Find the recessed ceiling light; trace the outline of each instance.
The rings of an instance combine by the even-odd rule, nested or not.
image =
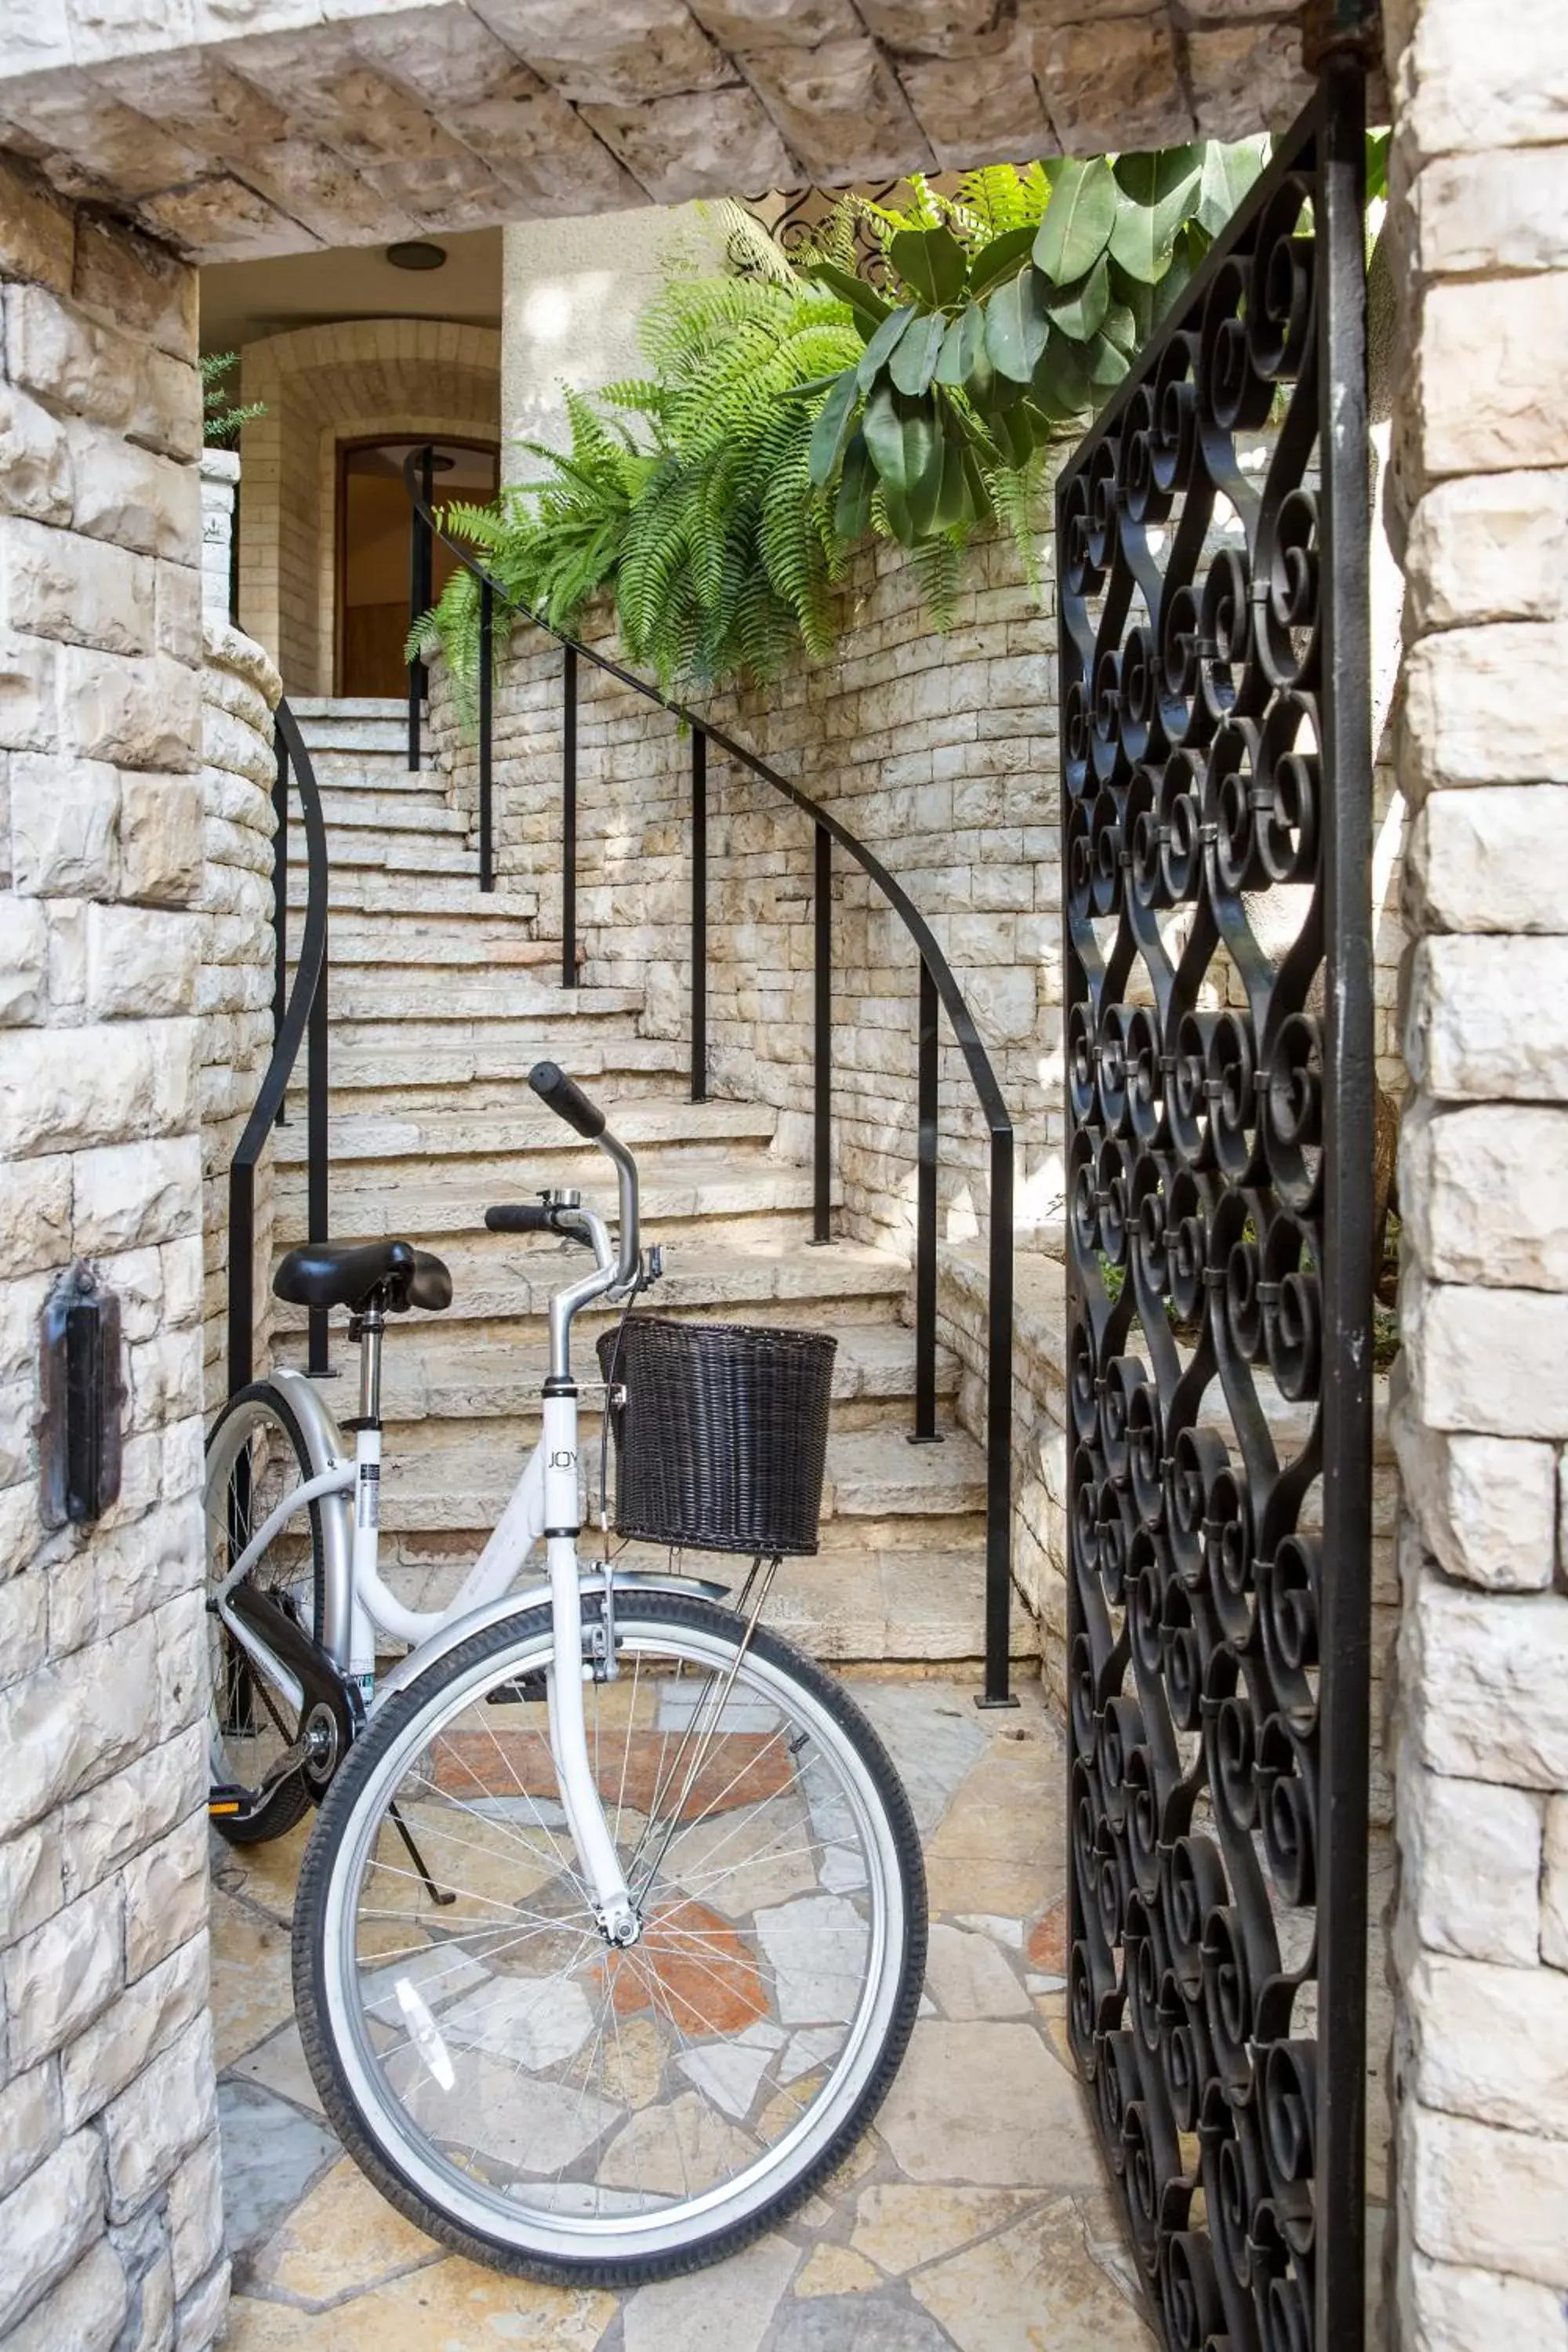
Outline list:
[[[446,249],[435,243],[423,241],[392,243],[385,249],[385,259],[392,267],[405,270],[418,272],[436,270],[444,266],[447,257]]]

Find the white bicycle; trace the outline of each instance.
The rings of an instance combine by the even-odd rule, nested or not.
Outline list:
[[[639,1251],[637,1166],[587,1097],[548,1062],[531,1075],[535,1092],[616,1167],[620,1243],[573,1192],[486,1212],[492,1230],[552,1234],[592,1250],[595,1268],[552,1297],[541,1438],[492,1536],[447,1611],[405,1608],[378,1571],[381,1347],[388,1315],[451,1302],[447,1267],[403,1241],[307,1246],[283,1259],[273,1287],[297,1305],[349,1307],[362,1368],[352,1452],[308,1378],[282,1369],[232,1398],[209,1439],[206,1509],[212,1651],[212,1822],[236,1844],[279,1836],[320,1803],[296,1897],[293,1981],[302,2040],[319,2094],[345,2145],[385,2197],[431,2236],[494,2266],[564,2282],[624,2285],[687,2270],[739,2250],[801,2200],[847,2154],[879,2105],[909,2040],[923,1980],[927,1904],[917,1830],[886,1749],[842,1686],[758,1621],[778,1556],[759,1550],[735,1611],[707,1580],[580,1560],[579,1389],[570,1362],[574,1318],[593,1300],[630,1305],[659,1269]],[[609,1362],[604,1411],[658,1414],[658,1396],[620,1388]],[[377,1629],[413,1646],[378,1680]],[[548,1581],[512,1590],[541,1540]]]

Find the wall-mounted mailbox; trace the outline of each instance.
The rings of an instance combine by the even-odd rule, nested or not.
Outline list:
[[[58,1277],[41,1317],[41,1515],[46,1527],[94,1521],[118,1499],[121,1473],[121,1414],[124,1393],[121,1368],[120,1302],[100,1286],[91,1269],[79,1260]]]

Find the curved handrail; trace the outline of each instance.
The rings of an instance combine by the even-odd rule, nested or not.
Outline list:
[[[708,719],[664,694],[627,668],[557,627],[512,597],[500,582],[443,529],[416,478],[416,451],[405,460],[405,479],[416,512],[459,564],[508,609],[619,682],[702,734],[730,758],[780,793],[822,825],[878,886],[904,923],[933,980],[976,1088],[992,1135],[1012,1135],[1014,1127],[999,1086],[960,988],[927,922],[898,882],[846,826],[803,791]]]
[[[721,729],[518,602],[498,579],[447,532],[432,507],[427,450],[411,451],[403,467],[418,544],[420,526],[479,583],[481,595],[480,665],[481,878],[489,872],[488,775],[493,611],[495,604],[553,638],[566,652],[570,711],[574,710],[574,663],[580,657],[692,730],[697,774],[705,775],[705,744],[710,742],[809,816],[817,829],[817,896],[825,908],[832,841],[849,855],[898,914],[920,955],[919,1198],[915,1274],[916,1442],[934,1438],[936,1281],[937,1003],[944,1008],[974,1087],[990,1135],[991,1222],[987,1314],[985,1664],[984,1705],[1014,1706],[1008,1688],[1010,1650],[1013,1279],[1015,1130],[998,1082],[959,985],[924,917],[876,856],[836,817]],[[819,1042],[817,1140],[819,1200],[826,1199],[826,1049]],[[697,1034],[698,977],[694,956],[693,1032]],[[825,928],[818,928],[818,957],[827,953]],[[825,1003],[819,961],[819,1006]],[[694,825],[702,802],[694,797]]]
[[[308,1151],[311,1238],[324,1238],[326,1168],[325,1103],[325,1023],[328,945],[328,856],[325,825],[316,775],[296,719],[286,699],[279,700],[273,718],[279,751],[275,798],[282,828],[289,771],[298,785],[306,835],[307,903],[295,976],[277,1026],[271,1055],[229,1167],[227,1361],[230,1394],[249,1381],[253,1364],[254,1300],[254,1177],[264,1146],[280,1111],[301,1044],[310,1031]],[[276,851],[276,909],[281,971],[287,885],[286,835]]]

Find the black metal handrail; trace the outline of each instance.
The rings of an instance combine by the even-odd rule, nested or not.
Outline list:
[[[911,1444],[936,1444],[936,1302],[939,1004],[945,1011],[975,1090],[990,1138],[991,1215],[987,1333],[985,1680],[983,1705],[1008,1705],[1011,1574],[1011,1459],[1015,1137],[1004,1097],[962,991],[925,918],[876,856],[835,816],[731,736],[606,656],[572,637],[519,602],[444,529],[432,506],[432,450],[411,451],[403,469],[413,511],[415,593],[431,582],[436,539],[479,585],[479,818],[482,875],[490,868],[492,838],[491,686],[497,604],[556,641],[563,648],[562,984],[576,984],[575,862],[577,666],[580,658],[678,719],[690,733],[692,826],[690,1091],[694,1102],[707,1096],[707,750],[709,743],[810,816],[815,826],[814,1241],[831,1240],[831,888],[833,844],[837,843],[874,883],[912,939],[920,958],[915,1321],[915,1408]],[[418,749],[417,710],[411,685],[410,751]]]
[[[328,1238],[329,1175],[328,1147],[328,857],[325,827],[317,780],[294,715],[284,699],[275,712],[274,982],[272,1053],[229,1168],[228,1195],[227,1370],[230,1395],[249,1382],[254,1364],[255,1171],[272,1127],[284,1121],[285,1094],[303,1040],[307,1045],[307,1233],[312,1243]],[[290,771],[299,792],[306,835],[307,900],[293,987],[287,987],[289,799]],[[318,1378],[330,1372],[327,1311],[310,1310],[309,1370]]]

